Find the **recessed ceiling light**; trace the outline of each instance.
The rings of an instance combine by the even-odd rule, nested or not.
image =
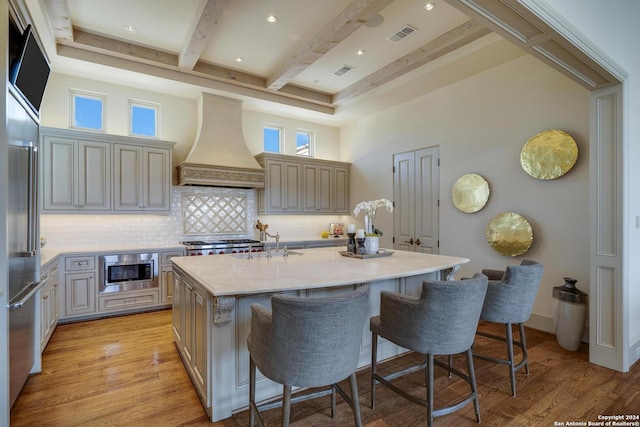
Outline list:
[[[266,19],[269,23],[274,23],[278,21],[278,20],[277,16],[273,15],[268,15]]]
[[[132,26],[126,26],[125,29],[130,32],[136,32],[136,28]]]
[[[361,49],[360,49],[356,51],[356,54],[360,56],[365,54],[365,51]]]
[[[424,6],[424,10],[427,11],[431,11],[435,8],[435,4],[431,2],[427,2]]]
[[[237,62],[241,62],[244,60],[240,57],[236,57],[235,60]]]

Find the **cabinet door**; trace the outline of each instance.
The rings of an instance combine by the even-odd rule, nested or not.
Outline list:
[[[193,291],[192,309],[193,335],[192,349],[193,359],[193,372],[196,380],[196,384],[199,386],[202,396],[206,395],[207,363],[207,330],[208,320],[207,322],[208,312],[207,293],[194,286]]]
[[[184,345],[184,303],[183,299],[184,293],[182,289],[184,286],[180,276],[174,273],[172,285],[173,287],[172,310],[172,318],[174,337],[176,343],[181,352]]]
[[[107,211],[111,209],[111,145],[107,143],[84,141],[78,141],[78,204],[80,209],[96,211],[101,210]]]
[[[43,211],[73,210],[100,211],[107,211],[111,209],[111,147],[109,143],[93,142],[48,136],[44,138],[43,173]]]
[[[335,167],[334,170],[332,187],[333,201],[333,213],[341,213],[348,214],[350,213],[349,198],[349,168]]]
[[[70,210],[77,209],[77,177],[76,173],[77,169],[77,141],[71,139],[52,137],[44,137],[44,143],[42,160],[43,186],[43,210]]]
[[[320,166],[304,165],[304,211],[308,213],[332,213],[332,208],[331,203],[332,195],[331,186],[332,188],[333,168],[329,166]]]
[[[50,302],[51,292],[51,283],[47,280],[40,290],[40,350],[43,351],[47,342],[50,329],[51,306]]]
[[[151,211],[170,211],[170,189],[171,183],[170,164],[171,158],[169,149],[114,144],[114,210],[123,211],[134,211],[138,212]]]
[[[173,280],[173,274],[172,265],[165,265],[161,267],[160,285],[161,297],[160,303],[171,303],[173,296],[174,285]]]
[[[122,210],[137,211],[143,209],[142,184],[142,147],[116,144],[114,146],[114,210]]]
[[[302,197],[301,174],[301,164],[292,162],[268,160],[267,165],[265,196],[266,197],[265,206],[265,212],[270,213],[296,213],[302,211],[301,201]]]
[[[65,275],[65,313],[67,317],[73,316],[91,314],[96,312],[96,286],[95,271],[87,272],[68,274]]]
[[[193,348],[194,324],[193,319],[194,297],[193,286],[187,282],[183,282],[181,289],[182,294],[181,296],[181,300],[183,311],[182,321],[184,326],[183,331],[183,356],[189,366],[193,366]]]
[[[142,164],[143,206],[146,211],[166,211],[170,210],[170,198],[171,175],[170,153],[168,149],[159,149],[144,147],[142,153]]]

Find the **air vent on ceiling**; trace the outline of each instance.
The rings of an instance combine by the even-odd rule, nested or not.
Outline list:
[[[387,39],[395,43],[396,43],[404,39],[416,31],[417,31],[417,29],[412,27],[409,25],[405,25],[400,29],[390,36]]]
[[[353,69],[354,67],[344,64],[341,68],[333,72],[333,75],[338,76],[342,76]]]

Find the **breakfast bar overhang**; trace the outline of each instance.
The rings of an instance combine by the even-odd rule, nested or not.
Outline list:
[[[286,257],[283,252],[246,254],[232,254],[203,257],[173,257],[173,327],[175,344],[202,403],[212,421],[224,419],[248,406],[249,358],[246,341],[250,331],[251,304],[258,303],[270,308],[270,298],[275,292],[310,297],[328,296],[350,291],[365,284],[370,286],[369,317],[379,314],[379,296],[381,291],[386,290],[412,295],[419,295],[423,280],[446,280],[463,264],[468,263],[470,259],[397,250],[389,256],[361,259],[342,256],[336,247],[290,251]],[[255,400],[264,400],[281,394],[282,388],[259,374]],[[363,331],[359,367],[370,365],[371,337],[367,323]],[[378,347],[379,361],[407,351],[384,340]]]

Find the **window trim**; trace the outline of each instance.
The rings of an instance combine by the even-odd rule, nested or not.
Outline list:
[[[264,130],[266,129],[270,129],[277,130],[279,135],[278,148],[277,154],[283,154],[285,145],[284,142],[284,126],[271,123],[264,123],[263,126],[263,150],[266,151],[264,145]]]
[[[69,128],[74,129],[96,132],[106,133],[106,94],[71,88],[69,89],[70,101],[69,106],[70,110],[69,117]],[[76,95],[83,98],[100,100],[102,105],[101,114],[101,122],[102,126],[100,129],[83,127],[75,125],[76,119]]]
[[[315,156],[315,131],[304,129],[296,129],[296,144],[295,146],[296,156],[314,158]],[[298,154],[298,148],[297,141],[299,133],[303,133],[309,135],[309,154]]]
[[[129,98],[128,102],[129,106],[129,119],[128,130],[129,136],[143,138],[156,139],[160,139],[160,104],[148,101],[136,99]],[[155,114],[155,124],[154,122],[155,130],[154,128],[155,135],[152,136],[133,133],[133,107],[135,106],[154,110]]]

